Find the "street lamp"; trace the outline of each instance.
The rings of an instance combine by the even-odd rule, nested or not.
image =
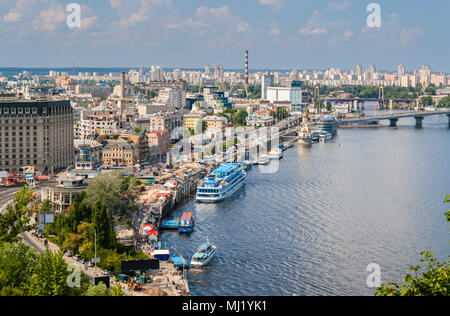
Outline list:
[[[92,226],[88,226],[88,227],[93,229],[94,231],[94,266],[96,267],[97,260],[96,251],[96,231],[94,227]]]

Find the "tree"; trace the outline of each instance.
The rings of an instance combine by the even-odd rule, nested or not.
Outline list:
[[[109,296],[109,292],[106,286],[103,282],[102,282],[95,286],[90,286],[86,292],[85,291],[84,296]]]
[[[113,217],[117,217],[125,215],[129,215],[127,211],[135,210],[137,206],[134,202],[134,198],[138,190],[138,181],[134,178],[128,178],[118,171],[114,171],[97,176],[88,187],[87,192],[87,201],[91,206],[95,204],[95,202],[99,200],[103,202],[108,210],[109,214]]]
[[[106,206],[99,200],[97,200],[93,208],[92,213],[92,226],[95,230],[97,238],[97,245],[106,249],[112,248],[115,244],[115,237],[113,229],[112,220],[109,214],[108,214]]]
[[[439,107],[441,107],[450,108],[450,96],[444,98],[439,101]]]
[[[38,260],[38,255],[36,251],[22,242],[8,243],[4,243],[0,244],[0,296],[23,296],[28,295],[28,292],[30,280]]]
[[[422,257],[421,262],[426,263],[426,265],[423,269],[420,265],[410,267],[408,271],[414,272],[414,275],[408,273],[403,279],[403,284],[399,285],[393,282],[388,282],[377,289],[375,293],[376,296],[450,296],[450,261],[441,263],[434,256],[433,252],[426,251],[421,253]],[[447,222],[450,223],[450,210],[445,213]],[[450,202],[446,198],[446,203]]]
[[[28,215],[31,211],[27,206],[32,201],[33,191],[26,186],[24,186],[21,190],[17,191],[15,195],[13,200],[13,204],[7,206],[7,210],[5,214],[0,214],[0,241],[9,242],[17,241],[20,233],[31,230],[33,226],[29,225],[30,219]]]
[[[121,284],[118,282],[117,282],[115,287],[112,287],[110,292],[110,296],[124,296],[124,292],[123,292]]]
[[[63,254],[62,251],[53,253],[47,248],[44,254],[40,254],[36,268],[31,280],[30,290],[30,294],[34,296],[63,296],[69,294],[69,288],[67,284],[67,279],[70,273],[67,269],[67,265],[63,258]]]
[[[424,270],[420,265],[410,267],[408,271],[414,272],[414,275],[408,273],[403,279],[403,284],[399,285],[393,282],[388,282],[377,289],[375,295],[378,296],[449,296],[450,290],[450,262],[440,262],[434,257],[433,252],[422,252],[423,259],[420,261],[426,263]]]
[[[422,97],[420,101],[420,104],[425,107],[428,106],[432,106],[433,104],[433,100],[431,96],[424,96],[426,97]]]
[[[330,112],[331,112],[332,108],[332,103],[329,101],[328,100],[326,107],[327,111]]]

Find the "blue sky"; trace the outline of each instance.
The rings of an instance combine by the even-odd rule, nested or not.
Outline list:
[[[244,50],[250,50],[250,69],[323,69],[329,67],[352,69],[359,63],[366,69],[372,63],[382,70],[395,70],[400,63],[404,63],[410,72],[428,63],[434,71],[450,72],[450,44],[448,32],[450,28],[450,0],[389,0],[385,1],[341,0],[304,1],[300,0],[55,0],[0,0],[0,67],[70,67],[74,60],[79,67],[135,67],[155,65],[190,68],[221,64],[226,68],[242,68]],[[66,5],[74,1],[81,5],[81,29],[68,29],[66,22]],[[370,13],[365,10],[370,2],[377,2],[381,8],[382,28],[367,28],[366,21]]]

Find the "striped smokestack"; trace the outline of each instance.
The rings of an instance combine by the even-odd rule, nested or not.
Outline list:
[[[246,50],[245,53],[245,84],[249,85],[248,84],[249,82],[248,67],[248,50]]]
[[[120,75],[120,79],[121,89],[120,96],[122,100],[125,96],[125,72],[121,72]]]

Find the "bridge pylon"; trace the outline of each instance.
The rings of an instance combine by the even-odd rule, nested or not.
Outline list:
[[[416,123],[416,128],[421,128],[423,127],[423,123],[424,117],[422,116],[417,116],[415,117]]]
[[[378,98],[379,108],[382,109],[385,107],[384,100],[384,87],[385,86],[381,85],[379,87],[379,94]]]

